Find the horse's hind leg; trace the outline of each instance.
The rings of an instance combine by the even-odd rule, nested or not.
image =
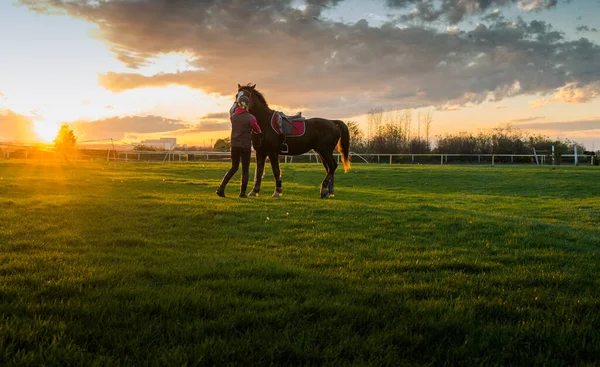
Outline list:
[[[321,186],[321,190],[320,192],[321,198],[326,198],[330,197],[331,170],[333,161],[333,159],[327,155],[317,151],[321,159],[323,165],[326,171],[326,175],[322,182]]]
[[[338,164],[335,159],[336,158],[332,157],[332,165],[329,171],[330,178],[329,183],[329,194],[330,198],[335,196],[334,189],[334,180],[335,172],[337,168]]]
[[[269,158],[270,160],[273,173],[276,184],[276,186],[275,190],[273,194],[273,197],[280,197],[282,194],[282,188],[281,173],[279,163],[278,155],[276,154],[269,154]]]
[[[254,187],[248,195],[251,197],[255,197],[259,195],[263,175],[266,158],[266,154],[257,152],[256,153],[256,165],[254,181]]]

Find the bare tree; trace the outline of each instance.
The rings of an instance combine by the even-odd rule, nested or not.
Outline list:
[[[428,145],[429,143],[430,145],[430,132],[432,120],[432,116],[430,112],[426,112],[422,117],[422,121],[424,126],[425,132],[425,139]]]
[[[374,108],[369,110],[367,115],[368,129],[368,139],[370,140],[381,133],[381,127],[383,120],[384,110],[380,108]]]

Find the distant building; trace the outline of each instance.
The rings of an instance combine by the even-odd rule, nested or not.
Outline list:
[[[175,138],[162,138],[158,139],[151,139],[142,141],[137,145],[141,145],[143,146],[156,148],[158,149],[171,150],[177,147],[177,139]]]

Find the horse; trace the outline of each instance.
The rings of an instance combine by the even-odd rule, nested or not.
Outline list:
[[[254,186],[248,196],[258,196],[261,188],[261,183],[267,157],[269,158],[276,185],[273,197],[280,197],[283,191],[279,163],[279,155],[299,155],[314,150],[319,156],[326,171],[326,175],[321,184],[320,194],[321,198],[327,198],[334,197],[334,175],[338,165],[332,153],[336,147],[341,155],[345,173],[350,169],[349,149],[350,141],[349,129],[343,121],[320,118],[305,119],[298,116],[282,116],[287,120],[297,120],[304,130],[302,136],[282,136],[276,129],[272,123],[274,118],[279,118],[279,113],[271,109],[262,93],[255,89],[256,85],[248,84],[244,86],[238,84],[238,92],[236,96],[236,102],[243,96],[250,98],[249,112],[255,116],[263,134],[252,134],[254,148],[256,152],[256,165]],[[282,147],[288,148],[283,151]]]

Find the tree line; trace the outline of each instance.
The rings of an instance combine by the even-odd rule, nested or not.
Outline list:
[[[411,110],[399,111],[385,111],[381,109],[371,109],[367,115],[367,129],[366,134],[361,130],[358,123],[354,121],[347,122],[351,136],[351,151],[355,153],[392,154],[419,154],[436,153],[459,154],[533,154],[535,149],[536,153],[545,154],[551,153],[554,145],[554,153],[560,155],[572,152],[576,145],[579,152],[585,152],[582,144],[566,139],[552,139],[545,135],[526,132],[509,124],[477,133],[467,132],[439,135],[434,139],[431,135],[431,126],[433,119],[431,114],[419,112],[415,115]]]

